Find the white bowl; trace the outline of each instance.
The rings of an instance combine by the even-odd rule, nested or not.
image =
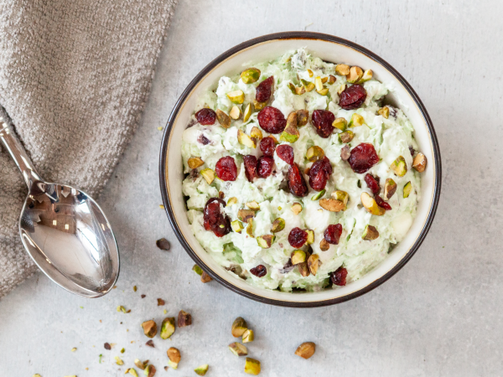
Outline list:
[[[424,106],[415,92],[400,74],[386,62],[375,54],[356,44],[331,35],[307,32],[284,32],[256,38],[234,47],[221,55],[205,67],[192,81],[181,95],[171,114],[164,132],[160,154],[160,186],[166,212],[177,236],[185,249],[198,265],[217,281],[234,291],[247,297],[266,303],[285,306],[306,307],[329,305],[345,301],[367,292],[381,284],[393,275],[409,260],[419,247],[431,226],[437,208],[441,186],[441,163],[439,147],[433,126]],[[380,81],[393,84],[395,91],[386,98],[404,111],[414,126],[416,139],[420,150],[427,156],[428,166],[422,175],[421,196],[416,217],[407,235],[390,253],[388,257],[374,269],[358,280],[338,289],[328,289],[318,292],[290,293],[263,289],[251,286],[241,279],[229,273],[209,256],[193,235],[187,217],[185,200],[182,190],[182,182],[184,178],[181,155],[181,146],[182,134],[186,128],[199,96],[208,89],[215,89],[220,77],[224,75],[230,76],[238,73],[255,62],[272,60],[286,52],[305,46],[310,52],[326,61],[346,63],[372,69],[375,77]]]

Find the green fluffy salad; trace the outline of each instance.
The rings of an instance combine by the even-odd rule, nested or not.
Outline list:
[[[315,291],[343,286],[362,277],[386,258],[396,244],[402,240],[411,226],[416,213],[421,181],[420,174],[426,168],[426,157],[418,152],[413,126],[401,110],[382,103],[392,87],[373,78],[373,72],[359,67],[326,62],[301,48],[270,61],[250,64],[238,75],[221,77],[216,85],[201,95],[182,138],[182,156],[184,169],[183,192],[186,197],[187,215],[195,237],[210,256],[228,271],[256,287],[289,292],[293,290]]]

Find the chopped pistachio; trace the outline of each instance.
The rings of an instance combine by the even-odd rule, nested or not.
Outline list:
[[[307,264],[307,261],[304,262],[297,265],[296,266],[298,270],[301,275],[301,276],[306,277],[310,275],[310,271]]]
[[[358,82],[360,84],[364,83],[364,82],[368,81],[373,78],[373,71],[370,69],[366,70],[365,70],[361,78]]]
[[[386,119],[388,119],[390,114],[389,107],[387,106],[385,106],[378,110],[378,114],[382,116]]]
[[[309,77],[313,77],[314,74],[312,70],[311,69],[307,69],[307,70]]]
[[[307,92],[311,92],[314,88],[315,90],[315,84],[312,82],[307,81],[305,80],[301,80],[302,83],[304,87]]]
[[[252,138],[242,131],[243,130],[238,129],[237,135],[238,137],[238,142],[241,144],[250,148],[256,148],[256,146],[255,142]]]
[[[366,210],[373,215],[380,216],[384,215],[385,211],[385,209],[379,206],[378,205],[374,198],[369,195],[368,193],[364,192],[361,195],[361,201]]]
[[[350,130],[348,130],[338,134],[338,138],[341,143],[345,143],[346,144],[350,143],[353,139],[354,137],[354,133]]]
[[[281,134],[280,136],[280,140],[288,142],[293,143],[297,141],[300,135],[300,134],[297,128],[298,120],[298,114],[295,112],[291,112],[287,118],[287,121],[286,126],[284,130]]]
[[[305,342],[300,345],[295,352],[295,354],[305,359],[310,359],[308,358],[312,357],[315,352],[316,347],[315,343],[311,342]]]
[[[322,251],[326,251],[330,248],[330,244],[327,242],[325,238],[323,238],[320,242],[320,248]]]
[[[242,338],[242,342],[244,343],[248,343],[253,341],[254,339],[254,334],[253,330],[249,329],[248,329],[243,333]]]
[[[254,226],[254,223],[253,218],[249,218],[247,222],[248,224],[246,229],[246,233],[251,237],[254,238],[253,230]]]
[[[293,84],[294,83],[289,83],[288,87],[294,95],[301,95],[305,93],[306,91],[305,87],[303,86],[298,87]]]
[[[399,156],[390,166],[390,168],[397,176],[402,177],[407,173],[407,167],[406,162],[403,156]]]
[[[175,322],[175,318],[173,317],[168,317],[163,320],[161,325],[160,336],[162,339],[166,339],[170,338],[175,331],[176,327]],[[204,273],[203,271],[201,275]]]
[[[37,373],[32,376],[33,377],[43,377],[39,374]]]
[[[424,172],[425,169],[427,164],[427,160],[425,155],[421,153],[419,153],[414,157],[412,167],[421,173]]]
[[[297,249],[299,250],[294,250],[291,255],[291,261],[292,265],[296,265],[302,263],[306,261],[306,254],[303,250]]]
[[[342,201],[335,199],[332,198],[328,199],[320,199],[319,204],[322,208],[331,212],[336,212],[345,211],[346,209],[346,205]]]
[[[145,344],[150,347],[155,348],[155,346],[152,340],[148,340]]]
[[[242,81],[246,84],[250,84],[255,82],[260,78],[261,72],[259,69],[255,68],[250,68],[243,71],[240,76]]]
[[[201,158],[197,157],[192,157],[188,159],[188,165],[190,169],[195,169],[203,165],[204,163],[204,162]]]
[[[138,375],[137,371],[133,368],[128,368],[128,370],[126,370],[126,373],[129,372],[129,374],[133,375],[134,377],[138,377]]]
[[[275,240],[275,236],[273,235],[265,235],[257,237],[257,243],[261,248],[266,249],[270,248],[274,242]]]
[[[212,169],[208,168],[206,168],[200,171],[200,172],[203,177],[208,184],[210,184],[214,181],[215,177],[215,173]]]
[[[203,270],[203,274],[201,275],[201,279],[200,279],[202,283],[207,283],[213,280],[210,275],[209,275],[205,272]]]
[[[347,120],[343,117],[337,117],[332,124],[333,127],[338,129],[342,131],[345,131],[347,127]]]
[[[336,75],[337,74],[342,76],[346,76],[348,75],[350,71],[350,67],[348,65],[344,64],[338,64],[335,68]]]
[[[325,194],[326,190],[324,189],[320,191],[311,197],[312,202],[313,201],[316,201],[320,199]]]
[[[384,195],[385,199],[389,199],[388,200],[393,196],[397,189],[397,185],[393,179],[389,178],[387,178],[385,182]]]
[[[198,375],[203,376],[207,373],[209,366],[208,364],[204,364],[194,369],[194,372]]]
[[[125,348],[122,348],[120,352],[123,353],[125,352]]]
[[[234,320],[231,330],[233,336],[236,337],[241,337],[248,328],[246,321],[241,317],[239,317]]]
[[[74,347],[71,349],[71,352],[75,352],[77,349],[78,348]]]
[[[236,197],[232,197],[227,201],[227,205],[230,206],[236,204],[237,204],[238,200]]]
[[[156,371],[156,370],[155,366],[151,365],[149,365],[145,368],[144,373],[144,375],[148,377],[153,377],[155,375]]]
[[[150,320],[143,322],[141,326],[142,326],[144,333],[147,337],[152,338],[157,334],[157,326],[155,322],[156,321]]]
[[[250,118],[252,113],[253,113],[253,104],[251,103],[249,103],[245,108],[243,115],[243,122],[247,122]]]
[[[301,204],[297,202],[293,204],[291,208],[292,212],[296,215],[298,215],[302,210],[303,209],[302,204]]]
[[[323,96],[325,96],[329,93],[329,89],[328,88],[324,88],[320,90],[316,90],[317,93]]]
[[[306,243],[309,244],[313,244],[314,242],[315,235],[313,230],[309,229],[306,229],[306,231],[308,234],[307,240]]]
[[[235,233],[241,233],[244,228],[243,224],[239,220],[235,220],[231,222],[231,226]]]
[[[248,208],[254,211],[256,211],[260,210],[260,206],[258,202],[256,201],[250,201],[252,202],[247,202],[246,205]]]
[[[305,126],[308,122],[309,117],[309,113],[307,110],[301,109],[296,111],[297,113],[297,126],[300,127]]]
[[[116,364],[119,365],[124,365],[123,359],[122,361],[118,356],[115,356]]]
[[[180,310],[179,314],[178,315],[178,327],[183,327],[190,326],[192,323],[192,318],[191,314],[184,311],[185,310]]]
[[[263,137],[262,131],[257,127],[255,126],[253,126],[250,132],[250,136],[255,142],[262,139]]]
[[[244,370],[246,374],[256,375],[260,374],[261,369],[260,362],[258,360],[246,357],[245,367]]]
[[[137,290],[137,286],[136,285],[134,286],[133,287],[134,292],[138,291]]]
[[[241,90],[238,90],[227,93],[227,95],[228,99],[233,103],[237,104],[241,104],[244,102],[245,96],[243,91]]]
[[[410,181],[404,186],[403,191],[403,198],[408,198],[410,194],[412,189],[412,185]]]
[[[315,276],[318,270],[320,261],[319,262],[319,257],[317,254],[313,254],[308,258],[307,263],[308,267],[311,274]]]
[[[356,66],[352,66],[354,67],[351,67],[348,75],[347,76],[347,81],[351,83],[355,83],[359,81],[363,76],[363,71],[360,67]]]
[[[336,77],[333,75],[329,75],[328,80],[329,81],[327,81],[329,85],[331,85],[335,83],[336,81]]]
[[[255,215],[255,211],[254,211],[247,209],[240,209],[238,212],[238,219],[239,219],[244,222],[247,223],[249,219],[253,218]]]
[[[259,102],[255,100],[254,99],[253,106],[254,104],[254,109],[258,111],[262,110],[267,104],[267,102]]]
[[[231,118],[226,113],[219,109],[217,109],[216,112],[217,119],[221,126],[225,128],[229,128],[231,125]]]
[[[285,220],[281,218],[277,218],[277,220],[276,218],[272,224],[271,228],[271,232],[273,233],[277,233],[281,231],[285,228]]]
[[[371,225],[367,225],[363,233],[362,238],[364,240],[369,241],[377,239],[379,237],[379,233],[377,229],[373,226]]]
[[[240,118],[242,114],[241,109],[237,106],[233,106],[229,112],[229,116],[233,119],[236,120],[240,119]]]
[[[366,124],[365,121],[364,117],[356,113],[354,113],[351,118],[350,122],[349,123],[349,128],[361,126],[365,124]]]
[[[234,342],[228,345],[231,352],[237,356],[244,356],[248,355],[248,351],[246,347],[240,343],[236,342]]]
[[[180,351],[176,348],[172,347],[170,347],[167,352],[167,355],[170,361],[168,363],[172,368],[176,370],[181,359]]]
[[[202,275],[202,271],[203,272],[201,268],[196,264],[194,264],[193,268],[191,269],[199,275]]]
[[[341,158],[343,161],[347,161],[349,158],[351,154],[349,146],[346,143],[341,149]]]
[[[347,85],[346,84],[342,84],[337,91],[338,94],[340,95],[347,87]]]
[[[149,360],[147,360],[143,362],[140,360],[139,359],[135,359],[134,362],[135,365],[142,370],[144,370],[148,364]]]
[[[335,199],[343,202],[345,206],[346,205],[347,205],[349,198],[349,194],[346,192],[341,190],[337,190],[330,195]]]
[[[321,147],[317,146],[313,146],[309,148],[306,153],[306,159],[311,162],[314,162],[323,158],[325,155],[324,151]]]
[[[317,76],[315,79],[315,86],[317,91],[323,90],[324,88],[322,80],[320,76]]]

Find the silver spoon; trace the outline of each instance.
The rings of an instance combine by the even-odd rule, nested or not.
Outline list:
[[[26,250],[39,268],[54,282],[70,292],[86,297],[100,297],[109,292],[114,286],[119,274],[119,254],[116,240],[110,225],[103,212],[95,201],[85,193],[70,186],[45,182],[41,179],[10,125],[0,118],[0,139],[20,170],[27,185],[29,192],[22,209],[19,224],[19,229],[22,242]]]

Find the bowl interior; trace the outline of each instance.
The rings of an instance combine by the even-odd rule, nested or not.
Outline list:
[[[353,47],[345,45],[344,41],[338,42],[307,38],[296,38],[292,39],[274,39],[260,42],[235,52],[218,63],[202,71],[181,97],[170,118],[170,124],[167,128],[163,146],[166,180],[161,188],[166,190],[169,203],[164,203],[171,217],[171,222],[185,247],[189,247],[193,252],[191,256],[223,284],[249,297],[275,304],[285,305],[308,306],[322,305],[346,300],[356,296],[378,285],[392,275],[410,258],[421,242],[430,225],[428,218],[434,214],[440,185],[439,181],[440,160],[433,142],[435,138],[428,126],[428,121],[413,97],[404,84],[380,62]],[[415,128],[415,136],[422,152],[427,156],[428,166],[422,177],[421,195],[416,217],[405,239],[394,248],[387,259],[359,280],[339,289],[310,293],[288,293],[264,290],[250,286],[244,281],[228,273],[209,256],[194,237],[188,223],[181,182],[183,178],[181,155],[181,146],[182,134],[194,109],[198,97],[203,91],[216,88],[219,77],[238,73],[255,62],[274,59],[287,51],[305,47],[314,54],[327,61],[340,62],[373,70],[376,78],[383,82],[391,83],[395,89],[394,94],[387,96],[406,113]]]

